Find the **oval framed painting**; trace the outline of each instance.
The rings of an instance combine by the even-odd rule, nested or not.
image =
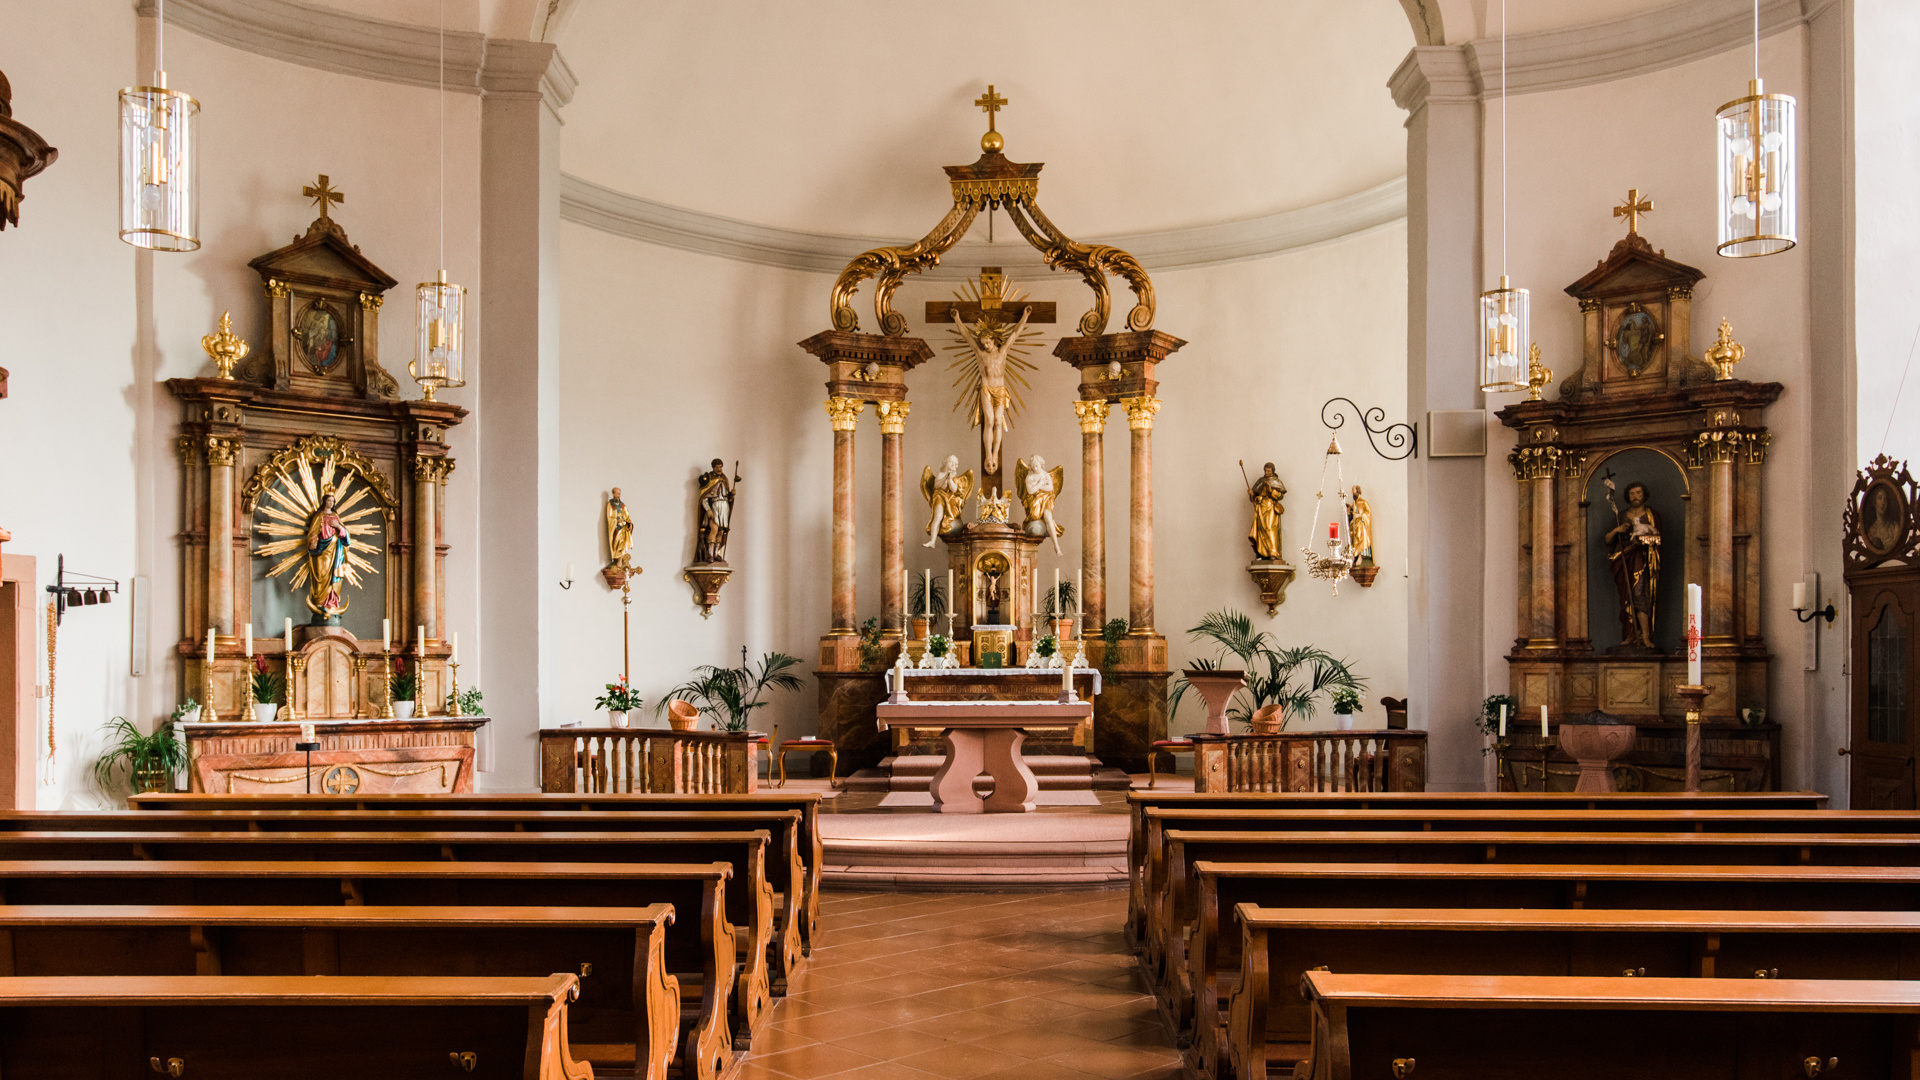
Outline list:
[[[1634,303],[1621,318],[1615,333],[1616,354],[1623,368],[1631,375],[1638,376],[1652,364],[1655,343],[1661,338],[1653,315]]]
[[[299,357],[316,374],[329,375],[337,368],[342,358],[341,343],[342,323],[338,315],[324,301],[314,300],[301,310],[294,322],[293,331],[294,350]]]
[[[1869,485],[1861,498],[1859,510],[1859,534],[1862,546],[1875,557],[1885,556],[1901,549],[1905,537],[1908,512],[1903,491],[1889,479],[1881,478]]]

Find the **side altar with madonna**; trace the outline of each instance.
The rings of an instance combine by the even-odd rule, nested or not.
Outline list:
[[[461,384],[441,361],[450,340],[457,352],[458,314],[435,311],[422,332],[423,399],[406,400],[378,357],[377,319],[387,291],[399,283],[359,251],[330,209],[345,198],[322,177],[303,192],[318,203],[319,215],[293,243],[253,259],[267,306],[268,343],[257,350],[233,333],[229,317],[203,341],[215,374],[166,382],[185,410],[176,443],[182,474],[181,535],[182,624],[176,653],[183,693],[199,702],[200,720],[183,724],[193,791],[284,793],[310,784],[315,793],[470,792],[484,724],[459,694],[457,636],[445,632],[445,489],[456,468],[446,438],[467,411],[434,398],[435,387]],[[411,682],[413,701],[395,700],[395,678]]]

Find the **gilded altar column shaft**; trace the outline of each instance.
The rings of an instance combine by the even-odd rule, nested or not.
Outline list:
[[[834,397],[825,403],[834,435],[833,508],[831,599],[832,635],[851,635],[857,633],[855,578],[855,446],[854,437],[857,418],[865,403],[854,398]]]
[[[1129,633],[1150,635],[1154,630],[1153,516],[1152,481],[1152,423],[1161,403],[1158,398],[1140,397],[1125,400],[1131,439],[1129,578]]]
[[[1103,457],[1104,427],[1111,406],[1104,400],[1074,402],[1074,408],[1082,435],[1083,452],[1081,544],[1083,591],[1080,601],[1085,617],[1081,633],[1097,634],[1106,621],[1106,593],[1105,586],[1106,556],[1104,538],[1104,468]]]
[[[429,456],[419,456],[414,459],[414,485],[415,507],[412,535],[412,603],[414,623],[424,628],[428,641],[437,641],[440,636],[437,614],[435,559],[436,539],[436,486],[441,470],[440,459]]]
[[[882,434],[882,567],[881,594],[882,614],[880,624],[884,629],[904,632],[903,610],[906,598],[904,545],[903,440],[905,419],[910,410],[910,402],[878,402],[875,406]]]
[[[1709,446],[1709,554],[1704,616],[1703,637],[1725,641],[1732,637],[1734,624],[1734,461],[1735,447],[1729,443],[1714,443]]]
[[[1556,645],[1556,553],[1554,511],[1555,505],[1554,469],[1550,466],[1532,478],[1531,599],[1531,615],[1528,636],[1532,647],[1547,648]]]
[[[238,440],[219,436],[207,436],[206,449],[209,466],[208,575],[209,622],[219,635],[229,637],[235,635],[234,528],[234,459],[239,447]]]

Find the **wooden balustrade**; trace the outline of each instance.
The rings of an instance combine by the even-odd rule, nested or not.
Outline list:
[[[1277,735],[1194,735],[1196,791],[1208,792],[1420,792],[1426,789],[1426,731],[1381,729],[1334,731],[1284,732]]]
[[[541,786],[543,792],[607,794],[652,793],[693,794],[749,794],[757,791],[757,748],[763,736],[750,732],[677,731],[655,728],[548,728],[540,730]]]

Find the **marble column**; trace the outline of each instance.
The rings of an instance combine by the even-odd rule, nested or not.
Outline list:
[[[1709,539],[1702,633],[1704,639],[1726,643],[1732,640],[1735,608],[1734,555],[1734,464],[1736,444],[1729,440],[1705,443],[1708,464],[1709,516],[1708,533]]]
[[[435,559],[436,539],[436,492],[441,459],[429,456],[414,457],[414,519],[412,523],[412,612],[414,624],[424,627],[428,642],[436,642],[440,636],[437,614]]]
[[[1556,646],[1557,585],[1556,580],[1555,480],[1553,467],[1549,466],[1531,478],[1532,489],[1531,570],[1530,577],[1531,615],[1528,633],[1530,646],[1548,648]]]
[[[220,636],[231,637],[235,635],[235,565],[233,532],[235,519],[234,460],[239,447],[238,439],[209,435],[205,445],[209,464],[208,571],[207,585],[209,602],[208,621]]]
[[[1079,632],[1096,637],[1107,618],[1105,579],[1106,572],[1103,445],[1105,424],[1111,405],[1103,400],[1073,402],[1082,435],[1083,452],[1081,552],[1083,586],[1080,604],[1085,616]]]
[[[1143,397],[1125,399],[1131,438],[1130,514],[1129,523],[1129,634],[1150,634],[1154,632],[1152,453],[1151,439],[1153,418],[1161,406],[1159,398]]]
[[[865,403],[857,399],[835,396],[824,403],[834,435],[831,600],[832,635],[844,636],[857,634],[855,579],[855,425]]]
[[[903,440],[905,419],[910,410],[910,402],[876,402],[875,407],[882,435],[882,534],[881,625],[884,630],[904,634],[905,628],[902,615],[906,597],[905,585],[903,475]]]

